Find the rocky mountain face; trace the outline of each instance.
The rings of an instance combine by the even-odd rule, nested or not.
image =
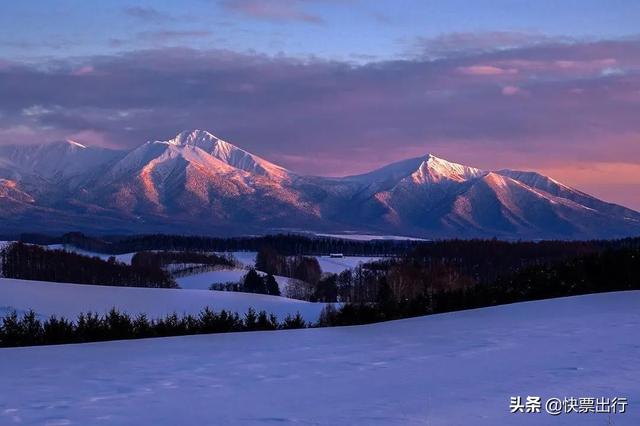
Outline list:
[[[543,238],[581,239],[592,238],[612,238],[640,235],[640,213],[621,206],[604,202],[537,173],[510,170],[486,171],[450,162],[432,155],[401,161],[362,175],[334,178],[317,177],[294,173],[201,130],[180,133],[169,141],[152,141],[128,152],[87,147],[71,140],[36,146],[0,146],[0,233],[82,231],[96,233],[199,233],[209,235],[249,234],[282,231],[363,232],[406,235],[430,238],[463,238],[486,237],[534,239]]]

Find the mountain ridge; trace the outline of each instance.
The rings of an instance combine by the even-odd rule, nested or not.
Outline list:
[[[448,161],[431,154],[395,162],[367,173],[339,178],[309,176],[293,172],[202,130],[190,130],[164,141],[149,141],[129,151],[89,147],[74,141],[65,141],[31,147],[0,146],[0,231],[77,230],[100,233],[117,232],[129,233],[156,232],[222,234],[265,233],[286,230],[315,231],[356,231],[433,238],[467,238],[486,237],[531,239],[548,238],[576,239],[611,238],[640,235],[640,213],[619,205],[605,202],[538,173],[505,169],[488,171]]]

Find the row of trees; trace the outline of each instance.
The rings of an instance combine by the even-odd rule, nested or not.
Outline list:
[[[35,234],[23,234],[19,236],[5,236],[7,240],[18,239],[22,241],[37,244],[69,244],[85,250],[108,254],[117,254],[153,250],[222,252],[227,251],[256,251],[265,246],[272,247],[280,253],[287,255],[318,255],[339,252],[348,255],[362,255],[377,256],[396,255],[405,253],[417,245],[415,241],[390,240],[360,241],[326,237],[308,236],[297,234],[285,234],[249,237],[241,237],[219,238],[212,237],[156,234],[127,236],[109,236],[93,237],[77,232],[56,236],[50,236]]]
[[[168,265],[201,265],[225,267],[232,267],[236,265],[231,257],[209,253],[186,251],[142,251],[136,253],[132,256],[131,265],[138,268],[154,268],[159,269],[164,268]]]
[[[206,308],[197,315],[188,315],[180,317],[174,314],[155,320],[150,320],[144,315],[133,317],[113,309],[103,316],[92,313],[80,314],[75,321],[53,316],[43,321],[32,311],[20,316],[14,311],[0,320],[0,347],[8,347],[93,342],[100,341],[216,333],[304,328],[310,326],[299,313],[285,317],[283,321],[279,321],[277,317],[264,311],[256,312],[252,307],[242,317],[238,314],[223,310],[218,313]]]
[[[102,285],[142,287],[176,288],[177,284],[170,274],[159,267],[152,265],[129,265],[116,261],[114,256],[105,261],[97,257],[91,257],[61,250],[49,250],[38,246],[17,242],[9,245],[0,251],[0,270],[4,277],[20,279]]]
[[[375,298],[364,301],[358,301],[345,304],[339,309],[329,307],[321,314],[320,325],[327,326],[360,324],[423,315],[527,301],[603,292],[640,289],[640,249],[623,248],[585,255],[550,264],[528,266],[511,274],[502,276],[489,284],[470,283],[466,285],[449,287],[438,287],[426,276],[416,279],[410,297],[403,291],[398,292],[386,274],[376,275],[367,285],[375,288]]]

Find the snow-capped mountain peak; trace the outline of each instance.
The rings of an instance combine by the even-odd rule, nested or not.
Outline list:
[[[417,170],[411,175],[411,179],[416,183],[437,183],[443,181],[463,182],[471,178],[482,176],[486,173],[479,169],[448,161],[431,154],[428,154]]]
[[[250,173],[278,178],[285,178],[289,172],[285,169],[243,149],[221,139],[206,131],[196,129],[183,131],[167,142],[168,144],[180,147],[196,147],[201,149],[210,155],[227,164],[233,167]]]
[[[193,130],[186,130],[181,132],[171,139],[166,142],[172,145],[181,146],[196,146],[201,148],[207,150],[214,146],[220,139],[214,135],[204,130],[195,129]]]

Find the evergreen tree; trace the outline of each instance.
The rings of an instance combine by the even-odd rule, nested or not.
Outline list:
[[[258,329],[257,325],[258,323],[258,316],[254,308],[250,307],[247,312],[244,316],[244,328],[248,331],[253,331]]]
[[[75,331],[75,341],[80,342],[88,342],[105,340],[107,335],[107,331],[105,323],[97,313],[87,312],[86,314],[80,313],[76,322]]]
[[[287,315],[285,319],[282,324],[282,329],[294,329],[307,328],[307,323],[298,311],[295,316]]]
[[[63,317],[59,318],[53,316],[44,322],[43,328],[44,330],[44,341],[48,344],[62,344],[72,342],[74,339],[74,324]]]
[[[22,327],[20,326],[20,322],[16,311],[14,310],[5,316],[2,321],[2,326],[0,329],[0,341],[4,347],[9,347],[24,345],[23,338]]]
[[[134,337],[133,326],[131,318],[129,315],[118,312],[114,307],[107,314],[104,320],[107,330],[108,335],[110,339],[128,339]]]
[[[243,291],[247,292],[252,293],[266,294],[267,293],[264,281],[258,274],[255,269],[250,269],[248,273],[245,275],[243,283]]]
[[[22,319],[20,320],[19,325],[21,331],[23,343],[21,344],[28,345],[36,345],[41,344],[44,336],[44,330],[41,321],[37,318],[36,313],[32,310],[23,315]]]
[[[277,318],[274,314],[267,315],[266,311],[261,310],[258,315],[256,327],[259,330],[276,330],[279,326]]]
[[[266,294],[280,296],[281,294],[278,283],[273,275],[269,274],[264,278],[266,290]]]
[[[132,321],[132,333],[135,338],[143,338],[152,337],[152,325],[145,314],[140,314]]]

